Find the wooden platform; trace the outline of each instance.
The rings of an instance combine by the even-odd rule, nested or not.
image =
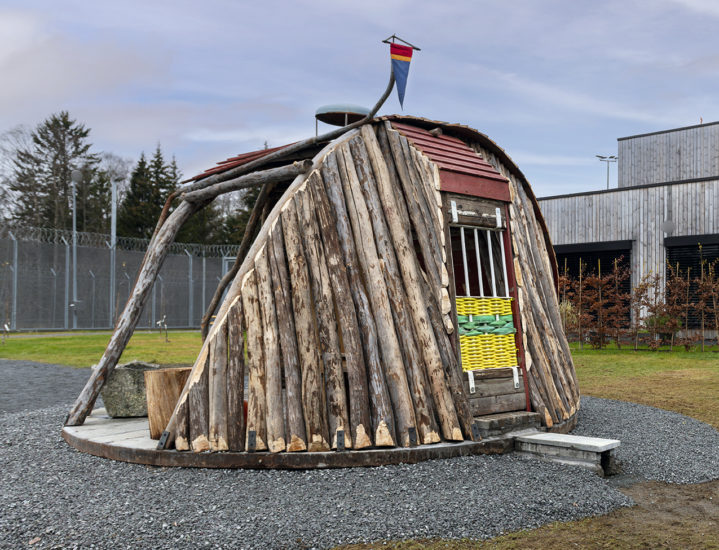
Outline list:
[[[499,454],[514,450],[514,437],[488,437],[478,442],[442,443],[405,448],[382,448],[358,451],[299,453],[237,452],[205,453],[181,452],[173,450],[157,450],[157,441],[150,439],[148,422],[147,418],[115,419],[108,417],[104,409],[95,409],[82,426],[65,426],[61,434],[68,444],[78,450],[93,455],[127,462],[166,467],[236,468],[257,469],[299,469],[352,467],[421,462],[427,460],[482,454]]]

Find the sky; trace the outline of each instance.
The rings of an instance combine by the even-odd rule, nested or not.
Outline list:
[[[228,157],[268,145],[276,146],[314,135],[314,111],[324,104],[351,103],[371,107],[385,89],[390,71],[389,47],[381,41],[393,33],[422,48],[412,59],[403,112],[394,93],[379,114],[402,113],[468,125],[488,135],[519,165],[539,197],[606,188],[606,166],[594,156],[617,154],[617,138],[632,135],[719,120],[719,39],[719,2],[712,0],[603,0],[422,1],[368,0],[353,3],[334,0],[256,1],[145,1],[0,0],[0,133],[22,124],[32,127],[62,109],[90,128],[95,151],[107,151],[136,160],[142,151],[151,154],[159,142],[188,178]],[[616,165],[610,166],[610,186],[616,187]]]

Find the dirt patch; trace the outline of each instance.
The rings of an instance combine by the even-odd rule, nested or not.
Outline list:
[[[636,506],[616,511],[604,516],[567,523],[554,523],[535,530],[517,532],[487,541],[474,541],[420,540],[400,542],[383,542],[365,545],[352,545],[340,547],[345,550],[387,549],[398,550],[411,550],[426,548],[431,550],[488,549],[506,550],[515,549],[579,548],[586,549],[719,549],[719,480],[707,483],[692,485],[675,485],[656,482],[643,482],[619,489],[636,501]]]

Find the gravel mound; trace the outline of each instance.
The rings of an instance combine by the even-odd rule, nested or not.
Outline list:
[[[572,434],[618,439],[622,442],[616,453],[625,474],[639,478],[674,483],[697,483],[719,479],[719,432],[708,424],[677,413],[633,403],[582,396],[578,425]]]
[[[34,548],[71,547],[128,548],[226,547],[239,548],[324,548],[353,541],[426,537],[484,538],[553,521],[565,521],[600,514],[631,504],[630,499],[587,470],[506,456],[481,456],[386,467],[335,470],[277,471],[166,469],[116,462],[79,453],[66,445],[59,435],[67,407],[53,407],[26,413],[7,414],[0,417],[0,501],[4,502],[0,522],[0,547],[9,548],[24,546],[39,536]]]

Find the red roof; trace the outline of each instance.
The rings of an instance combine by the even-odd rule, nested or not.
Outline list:
[[[288,146],[284,145],[278,147],[258,150],[238,155],[217,163],[218,166],[208,169],[201,173],[185,181],[187,182],[200,180],[213,174],[223,172],[236,167],[243,165],[267,155]]]
[[[442,169],[454,172],[470,175],[485,180],[507,183],[508,179],[503,176],[489,163],[462,141],[457,138],[442,134],[435,136],[428,131],[419,127],[401,123],[393,120],[391,126],[401,133],[421,151]]]

